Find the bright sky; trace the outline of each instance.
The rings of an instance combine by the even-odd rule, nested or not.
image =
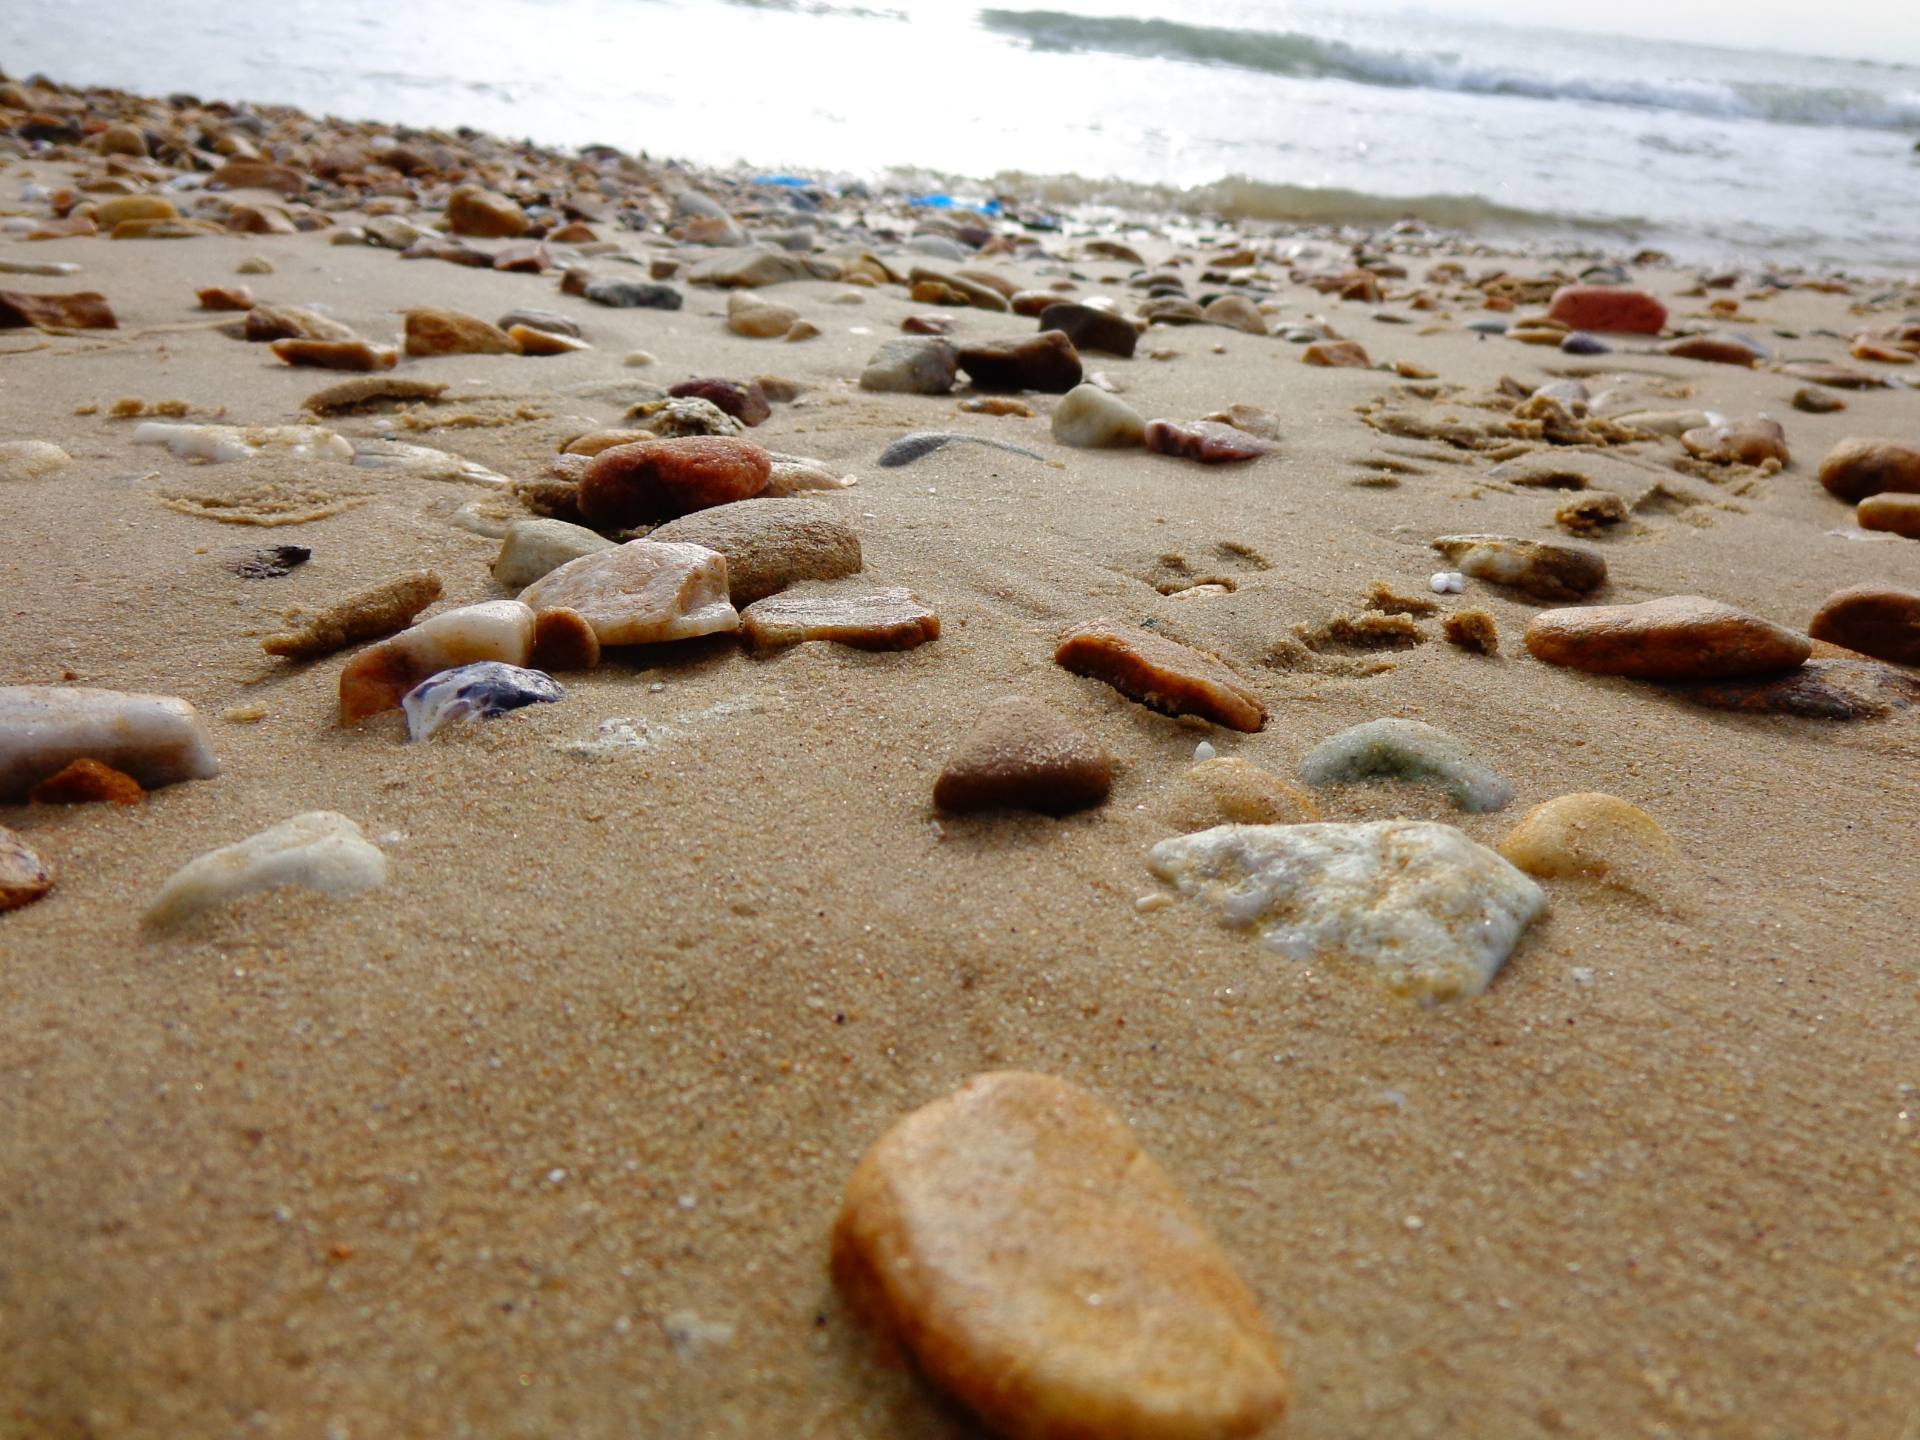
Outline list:
[[[1920,5],[1913,0],[1713,0],[1612,0],[1597,8],[1543,6],[1536,0],[1413,0],[1419,8],[1521,24],[1583,30],[1602,30],[1637,36],[1855,58],[1920,63]],[[1401,9],[1403,0],[1362,0]]]

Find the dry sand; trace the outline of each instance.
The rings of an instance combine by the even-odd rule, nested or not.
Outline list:
[[[802,345],[728,335],[722,294],[692,289],[684,312],[612,311],[559,295],[552,280],[464,269],[301,236],[10,245],[6,255],[82,262],[74,282],[9,278],[16,288],[104,290],[125,328],[85,339],[0,335],[6,437],[55,440],[77,459],[64,474],[2,490],[0,683],[62,681],[183,695],[210,717],[225,773],[157,793],[145,807],[0,810],[59,870],[55,894],[0,921],[0,1434],[25,1437],[920,1437],[974,1432],[911,1374],[881,1363],[827,1281],[827,1240],[844,1178],[891,1118],[992,1067],[1064,1075],[1113,1103],[1204,1214],[1291,1349],[1294,1439],[1547,1436],[1908,1440],[1920,1409],[1919,711],[1860,725],[1739,716],[1529,660],[1518,641],[1532,604],[1475,582],[1504,639],[1496,660],[1426,642],[1371,677],[1262,663],[1293,626],[1356,610],[1374,580],[1423,593],[1433,535],[1482,530],[1549,538],[1563,494],[1487,482],[1488,460],[1376,434],[1353,411],[1398,383],[1380,372],[1309,369],[1293,345],[1212,328],[1155,331],[1131,363],[1089,357],[1148,416],[1263,405],[1285,429],[1274,458],[1215,470],[1149,454],[1067,451],[1035,421],[958,414],[953,400],[861,394],[849,380],[914,306],[895,288],[843,309],[823,281],[772,290],[826,332]],[[389,336],[406,304],[562,309],[598,348],[558,359],[447,357],[405,366],[518,423],[412,434],[515,476],[537,474],[565,436],[621,414],[613,383],[777,372],[813,387],[753,435],[862,477],[855,490],[807,499],[858,528],[873,583],[908,585],[943,617],[942,639],[905,655],[810,644],[761,660],[720,639],[614,658],[555,703],[409,746],[398,716],[335,726],[337,658],[297,667],[260,654],[283,615],[424,564],[446,578],[448,605],[493,598],[493,542],[447,523],[477,489],[325,465],[300,473],[357,509],[273,531],[210,522],[160,502],[296,473],[269,462],[191,468],[81,403],[183,399],[200,418],[279,424],[335,376],[291,369],[207,326],[191,295],[258,251],[276,264],[254,289]],[[1662,904],[1564,883],[1485,997],[1426,1011],[1394,1003],[1341,970],[1283,962],[1189,906],[1136,911],[1180,776],[1200,739],[1285,774],[1325,735],[1382,714],[1423,718],[1465,738],[1518,788],[1506,812],[1461,816],[1434,791],[1390,784],[1330,792],[1329,819],[1441,818],[1493,844],[1528,806],[1573,789],[1611,791],[1655,814],[1686,857]],[[1795,414],[1787,376],[1628,354],[1586,361],[1502,341],[1374,323],[1370,307],[1283,286],[1289,317],[1320,312],[1371,349],[1464,384],[1622,373],[1669,405],[1783,418],[1797,463],[1740,494],[1671,474],[1672,443],[1583,460],[1628,497],[1663,476],[1709,501],[1606,542],[1614,602],[1696,591],[1801,626],[1828,591],[1869,577],[1920,585],[1920,543],[1834,536],[1852,517],[1811,475],[1842,435],[1917,436],[1912,390],[1851,395],[1844,415]],[[1112,802],[1077,817],[936,818],[932,780],[982,702],[1010,691],[1044,698],[1111,748]],[[392,884],[348,902],[275,892],[155,935],[138,917],[167,874],[193,856],[312,808],[344,811],[389,848]],[[1272,723],[1250,737],[1176,724],[1050,663],[1054,636],[1092,616],[1147,620],[1229,658],[1270,703]],[[1051,463],[958,446],[896,471],[873,460],[901,432],[941,426],[1028,444]],[[1168,553],[1238,584],[1231,595],[1175,601],[1146,583]],[[1845,298],[1797,293],[1760,305],[1768,325],[1853,327]],[[312,546],[313,561],[283,580],[237,580],[236,557],[284,541]],[[957,310],[962,336],[1021,336],[1033,321]],[[597,756],[568,749],[619,719],[646,743]],[[1383,455],[1409,465],[1393,488],[1356,484]],[[1840,359],[1838,340],[1782,346]],[[1690,277],[1644,274],[1670,298]]]

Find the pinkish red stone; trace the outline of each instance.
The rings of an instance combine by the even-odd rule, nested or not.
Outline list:
[[[606,449],[593,458],[579,484],[577,505],[590,524],[600,529],[619,529],[754,497],[766,488],[771,471],[769,455],[756,444],[730,437],[703,436],[639,441]]]
[[[1573,285],[1558,289],[1552,300],[1549,317],[1575,330],[1611,333],[1659,334],[1667,324],[1668,310],[1657,298],[1644,291],[1607,286]]]
[[[1269,453],[1272,447],[1253,436],[1232,426],[1208,421],[1180,422],[1156,418],[1148,423],[1145,430],[1145,445],[1148,450],[1211,464],[1250,460]]]

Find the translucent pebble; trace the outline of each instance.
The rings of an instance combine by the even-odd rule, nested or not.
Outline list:
[[[380,850],[365,839],[357,824],[342,814],[322,811],[301,814],[237,843],[211,851],[181,867],[167,881],[145,915],[149,924],[166,924],[245,895],[272,888],[297,886],[335,895],[359,893],[385,885],[388,877],[387,861]]]
[[[449,723],[470,717],[492,718],[529,705],[555,702],[564,696],[564,687],[543,672],[491,661],[469,664],[431,676],[409,691],[401,701],[407,720],[410,740],[426,740]]]

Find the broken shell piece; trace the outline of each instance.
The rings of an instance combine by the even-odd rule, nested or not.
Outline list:
[[[409,691],[402,700],[411,741],[424,741],[452,722],[472,717],[493,718],[533,704],[552,703],[563,697],[565,689],[543,672],[497,662],[477,662],[432,675]]]
[[[355,822],[335,812],[317,811],[298,815],[249,838],[198,857],[171,875],[146,913],[148,924],[164,925],[248,894],[279,887],[298,886],[334,895],[361,893],[385,885],[389,868],[383,852],[366,840]]]
[[[132,776],[149,789],[220,773],[205,727],[193,705],[179,698],[80,687],[27,685],[0,687],[0,802],[20,800],[38,783],[83,757],[92,759]]]
[[[177,424],[149,421],[137,426],[132,437],[134,445],[161,444],[179,459],[209,463],[223,463],[245,459],[268,451],[297,460],[353,460],[355,447],[338,433],[316,426],[293,425],[244,427],[214,424]]]
[[[346,724],[399,705],[406,693],[427,677],[477,661],[497,661],[518,667],[528,659],[535,619],[530,608],[516,600],[498,600],[444,611],[357,655],[340,673],[339,687],[341,723]]]
[[[750,604],[740,617],[748,642],[756,650],[767,650],[809,641],[829,641],[867,650],[906,650],[940,637],[940,619],[903,587],[892,587],[861,595],[827,594],[803,596],[777,595]]]
[[[1266,725],[1266,707],[1244,682],[1216,658],[1150,631],[1098,619],[1072,629],[1063,636],[1055,654],[1055,662],[1071,672],[1104,681],[1122,693],[1167,715],[1193,714],[1244,732],[1257,732]]]
[[[570,561],[523,590],[521,600],[537,612],[562,607],[576,612],[591,625],[601,645],[649,644],[738,630],[741,618],[729,601],[726,562],[718,553],[699,545],[656,542],[642,539]]]
[[[342,341],[296,339],[275,340],[270,347],[274,355],[289,365],[369,372],[394,368],[399,359],[398,350],[390,346],[376,346],[362,340]]]

